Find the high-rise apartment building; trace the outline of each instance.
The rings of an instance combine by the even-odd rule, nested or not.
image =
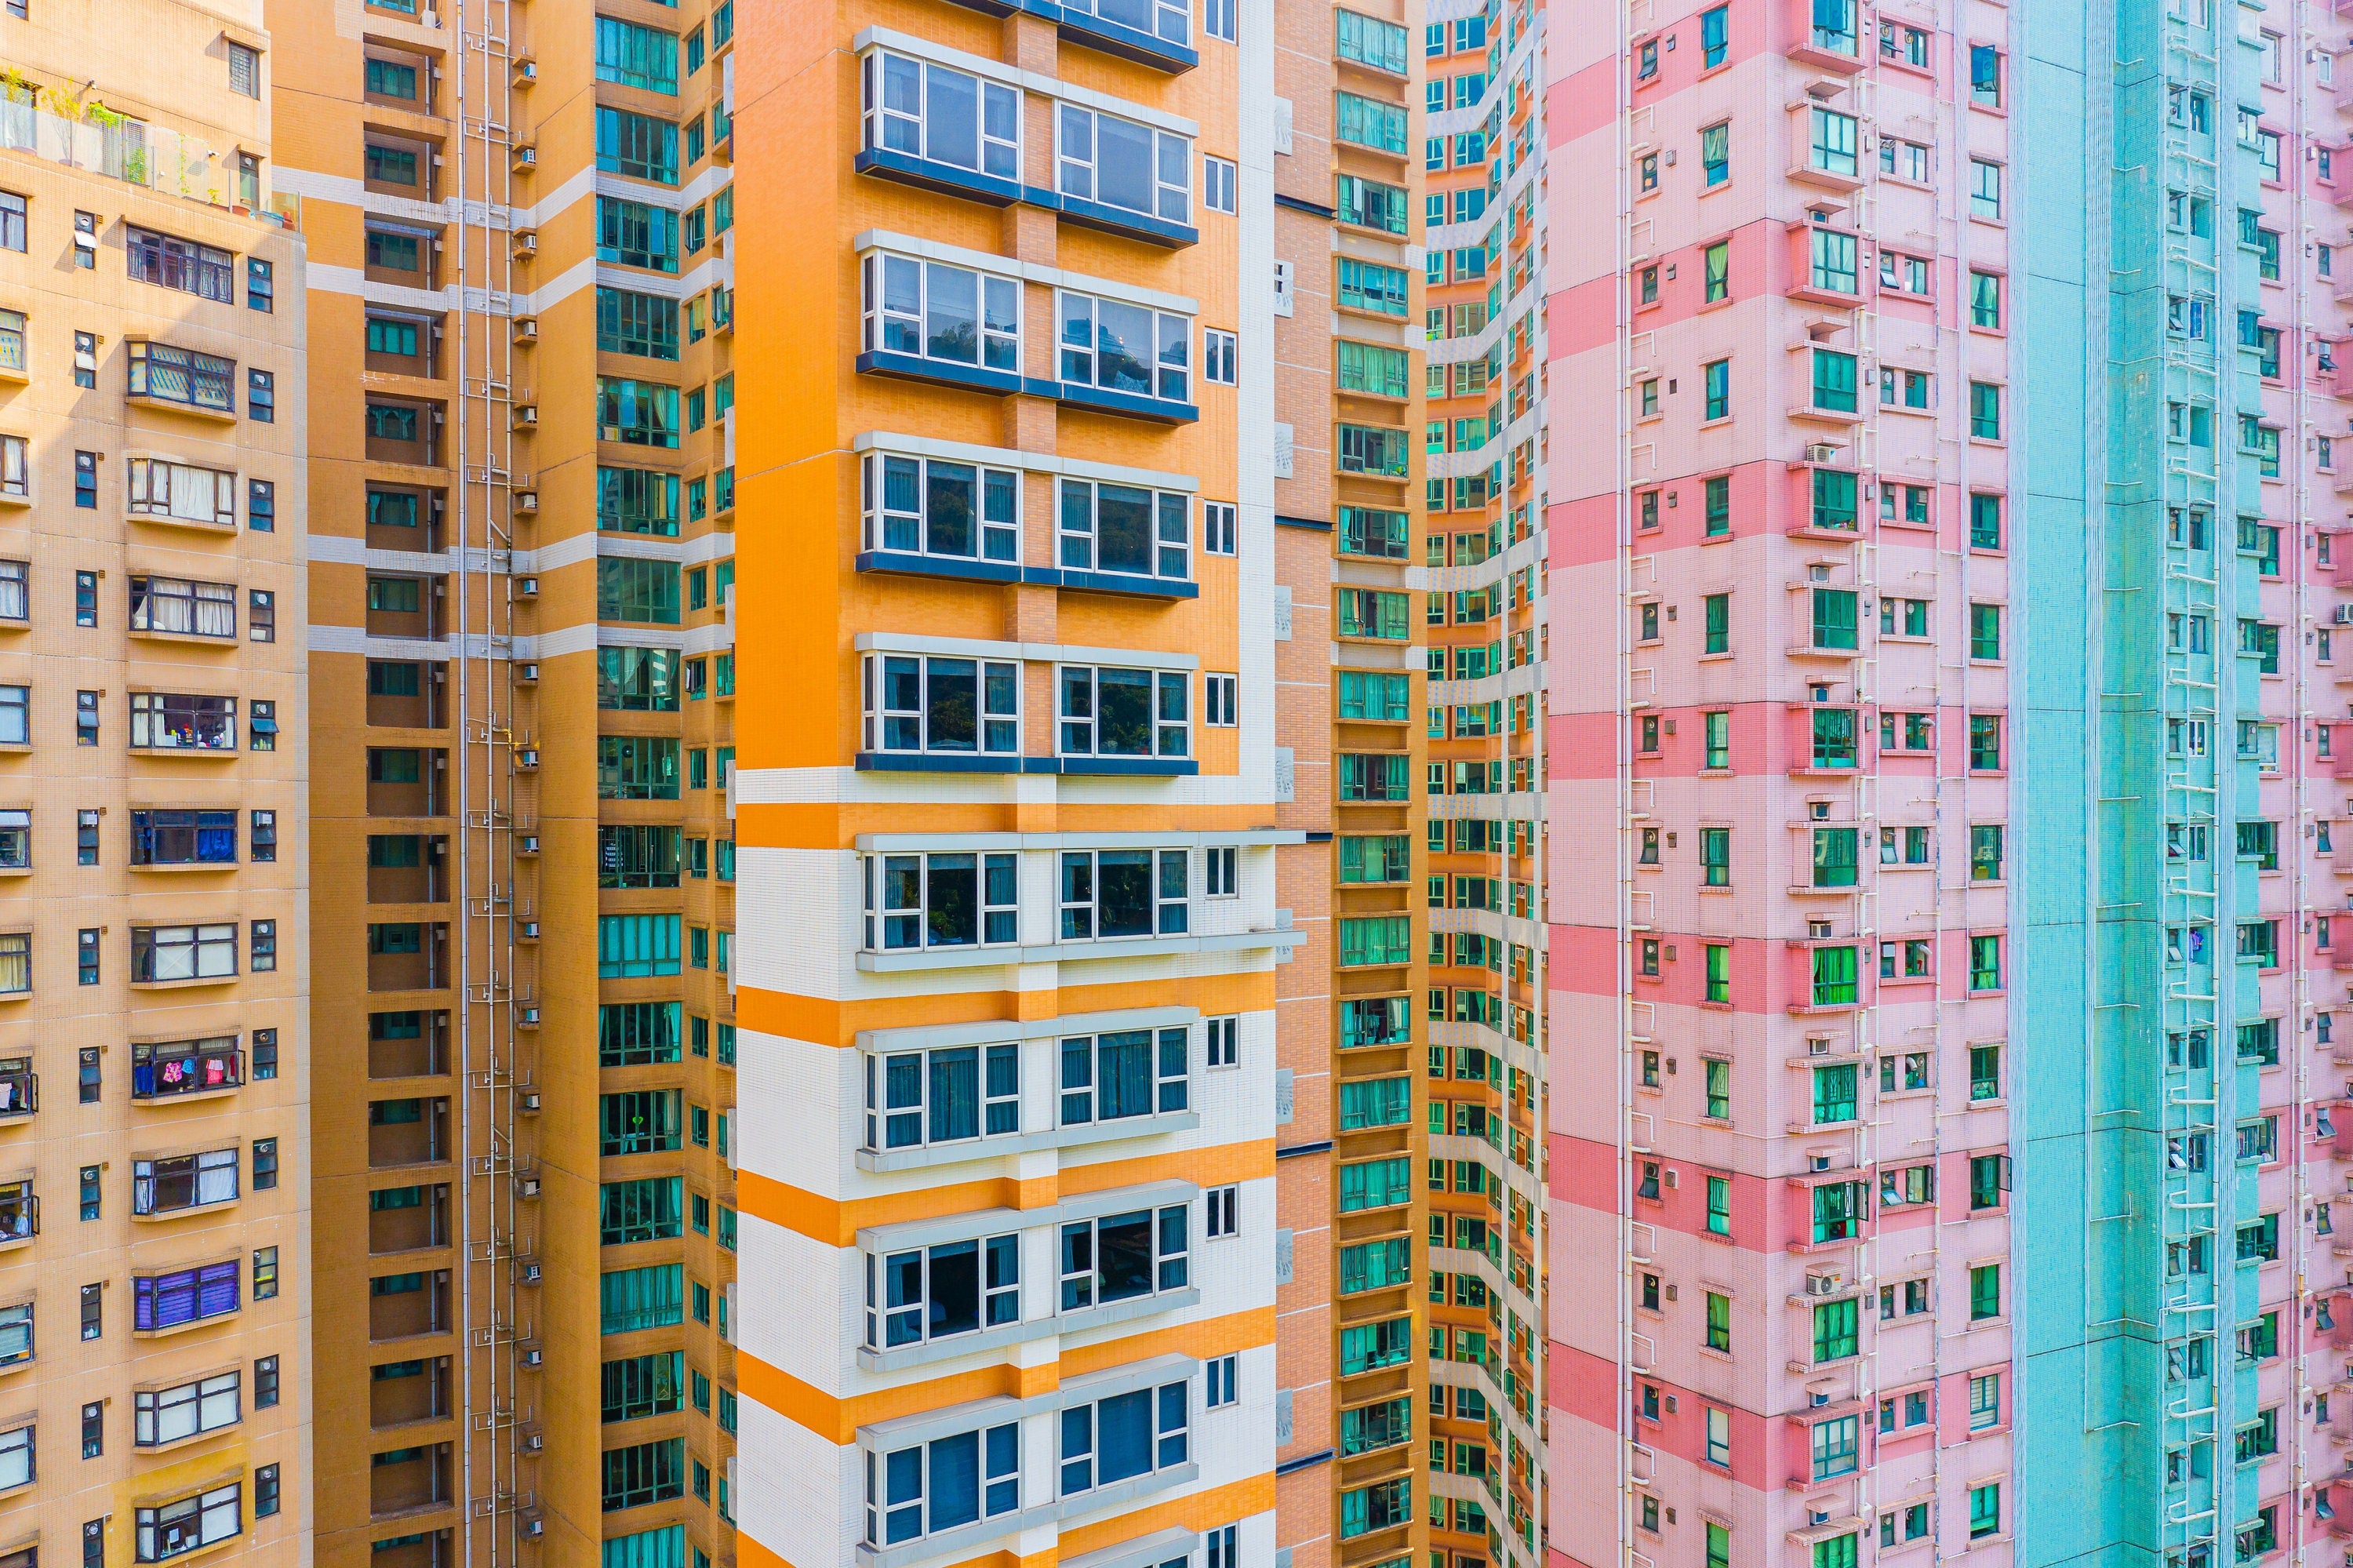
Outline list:
[[[732,5],[513,5],[490,0],[385,0],[385,4],[275,6],[283,169],[312,229],[311,350],[323,366],[311,403],[314,747],[319,1064],[349,1090],[319,1102],[319,1551],[339,1563],[514,1563],[521,1553],[660,1567],[735,1560],[734,1192],[733,842],[725,810],[736,681],[733,645]]]
[[[267,38],[257,0],[18,3],[0,10],[0,1559],[11,1564],[156,1563],[203,1551],[292,1565],[310,1557],[309,1249],[304,656],[304,344],[301,248],[273,194]]]
[[[2020,1396],[2010,1212],[2028,1189],[2012,1154],[2011,1097],[2044,1083],[2012,1054],[2021,832],[2013,820],[2021,650],[2082,635],[2081,606],[2013,602],[2017,342],[2027,268],[2011,251],[2034,196],[2017,179],[2012,10],[1810,0],[1799,5],[1646,5],[1550,40],[1550,338],[1551,905],[1559,977],[1552,1057],[1552,1540],[1574,1560],[1847,1565],[1906,1551],[2001,1552],[2013,1539],[2021,1482],[2010,1436]],[[2061,307],[2041,330],[2080,344]]]

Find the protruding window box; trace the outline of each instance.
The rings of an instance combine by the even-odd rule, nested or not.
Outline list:
[[[1786,535],[1792,538],[1826,543],[1852,544],[1859,538],[1862,512],[1862,476],[1857,471],[1809,461],[1789,463]]]
[[[160,1105],[210,1098],[235,1093],[244,1085],[244,1059],[234,1034],[208,1038],[162,1042],[132,1042],[132,1097],[135,1103]]]
[[[1099,4],[1057,4],[1055,0],[954,0],[958,4],[992,16],[1005,16],[1017,11],[1051,22],[1065,40],[1175,75],[1192,69],[1198,64],[1198,52],[1189,46],[1189,18],[1183,8],[1150,0],[1099,0]]]
[[[0,1128],[30,1119],[38,1110],[39,1079],[28,1057],[0,1058]]]
[[[1860,768],[1865,743],[1865,711],[1855,705],[1791,703],[1787,709],[1789,723],[1788,772],[1792,776],[1848,776]]]
[[[1784,21],[1790,42],[1785,52],[1793,61],[1848,76],[1860,71],[1864,42],[1859,0],[1783,0]]]
[[[130,405],[227,423],[236,422],[236,361],[139,337],[126,338],[128,379],[125,398]]]
[[[1864,246],[1856,233],[1824,223],[1801,221],[1788,225],[1789,285],[1785,291],[1789,299],[1851,308],[1862,303],[1861,270]]]
[[[1027,387],[1032,394],[1050,397],[1063,405],[1130,417],[1171,425],[1198,421],[1198,407],[1189,402],[1159,398],[1071,381],[1031,381]]]
[[[1848,1012],[1868,1003],[1869,980],[1864,942],[1852,937],[1793,939],[1787,942],[1788,999],[1785,1010],[1793,1016]]]
[[[40,1233],[40,1203],[30,1177],[23,1177],[13,1181],[0,1181],[0,1253],[29,1245]]]
[[[1020,201],[1022,93],[1018,88],[890,49],[870,46],[860,61],[862,144],[852,164],[855,171],[1000,207]]]

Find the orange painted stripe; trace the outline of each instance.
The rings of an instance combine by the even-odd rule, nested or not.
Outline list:
[[[1054,1390],[1065,1376],[1081,1376],[1169,1354],[1185,1354],[1198,1360],[1274,1342],[1276,1313],[1269,1307],[1145,1332],[1066,1352],[1060,1361],[1023,1367],[1002,1364],[881,1390],[840,1400],[744,1351],[737,1351],[737,1383],[741,1393],[839,1446],[852,1443],[857,1427],[994,1397],[1030,1398]]]
[[[749,1170],[738,1172],[738,1211],[831,1246],[851,1247],[859,1229],[997,1209],[1036,1211],[1070,1197],[1166,1181],[1189,1180],[1208,1188],[1271,1176],[1275,1168],[1272,1140],[1256,1140],[1155,1156],[1062,1167],[1057,1174],[1029,1179],[1001,1178],[920,1188],[852,1200],[828,1199]]]
[[[767,990],[739,982],[735,999],[739,1026],[778,1037],[852,1047],[860,1030],[1005,1021],[1019,1021],[1166,1005],[1178,1000],[1210,1014],[1270,1010],[1276,1002],[1271,971],[1233,973],[1188,979],[1179,990],[1166,980],[1133,981],[1015,991],[980,991],[871,999],[851,1001]]]
[[[738,846],[847,850],[860,834],[924,832],[1094,832],[1139,831],[1139,808],[1132,804],[1051,802],[923,802],[912,821],[908,806],[893,802],[750,802],[738,800],[735,816]],[[1175,832],[1241,832],[1272,826],[1273,805],[1194,805],[1150,809],[1152,825]]]

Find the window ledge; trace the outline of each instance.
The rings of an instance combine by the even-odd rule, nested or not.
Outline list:
[[[29,866],[19,867],[0,867],[0,878],[12,878],[27,877],[33,874],[34,868]]]
[[[1023,388],[1023,379],[1018,373],[896,352],[871,351],[859,354],[854,366],[858,372],[1003,394],[1016,393]]]
[[[213,409],[141,394],[126,394],[124,400],[126,406],[144,408],[162,413],[187,417],[216,424],[234,425],[239,420],[236,410]]]
[[[28,491],[0,491],[0,507],[14,508],[32,508],[37,498]]]
[[[172,1094],[142,1096],[133,1095],[131,1102],[135,1108],[161,1108],[184,1103],[221,1098],[238,1093],[246,1085],[239,1083],[220,1086],[206,1089],[185,1091]]]
[[[229,1210],[242,1202],[241,1195],[206,1204],[195,1205],[147,1213],[132,1213],[128,1216],[133,1224],[154,1224],[166,1223],[197,1215],[206,1215]]]
[[[1087,1146],[1111,1141],[1171,1134],[1198,1128],[1200,1118],[1198,1111],[1186,1110],[944,1145],[896,1150],[858,1150],[854,1158],[859,1170],[873,1172],[930,1168],[1038,1151]]]
[[[232,984],[243,977],[237,973],[221,976],[198,976],[174,980],[134,981],[129,982],[129,989],[135,991],[172,991],[219,986]]]
[[[142,1445],[134,1443],[132,1452],[142,1457],[177,1453],[240,1431],[246,1425],[242,1415],[239,1420],[206,1431],[197,1432],[160,1443]]]
[[[233,747],[145,747],[129,746],[124,748],[132,756],[164,758],[190,758],[204,759],[232,758],[239,755],[239,748]],[[0,748],[30,750],[29,747]]]
[[[1022,389],[1029,395],[1050,398],[1064,405],[1103,412],[1124,415],[1163,424],[1196,423],[1200,416],[1195,404],[1109,390],[1082,383],[1029,377]]]
[[[37,1233],[29,1234],[0,1237],[0,1253],[11,1252],[30,1246],[37,1238]]]
[[[238,862],[218,863],[133,863],[127,868],[133,873],[142,874],[163,874],[166,875],[194,873],[232,872],[238,869]]]

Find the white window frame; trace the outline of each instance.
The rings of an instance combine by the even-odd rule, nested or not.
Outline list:
[[[1236,503],[1204,501],[1203,505],[1202,551],[1206,555],[1235,556],[1238,552],[1238,508]]]
[[[1240,1234],[1239,1185],[1229,1184],[1207,1190],[1204,1194],[1204,1240],[1232,1238]]]
[[[1203,853],[1205,867],[1205,896],[1212,898],[1230,898],[1239,896],[1239,846],[1220,845],[1205,848]]]
[[[1068,0],[1065,10],[1082,15],[1091,15],[1131,31],[1140,32],[1177,47],[1188,47],[1190,40],[1190,15],[1183,0],[1135,0],[1154,12],[1153,26],[1144,26],[1104,13],[1099,0]]]
[[[1019,180],[1023,164],[1020,143],[1023,94],[1014,87],[947,66],[877,46],[868,49],[860,60],[862,145],[868,151],[887,151],[998,179]],[[955,77],[974,85],[976,162],[969,164],[937,155],[930,143],[929,89],[939,77]],[[896,75],[893,67],[912,68],[923,102],[913,111],[890,105],[886,97]],[[1012,136],[992,135],[987,128],[993,111],[1009,110]],[[910,133],[896,128],[913,125],[913,148],[904,144]]]
[[[1017,1231],[992,1235],[973,1236],[865,1255],[865,1347],[879,1353],[911,1349],[1018,1324],[1021,1319],[1019,1267],[1020,1233]],[[934,1264],[943,1256],[969,1251],[974,1261],[974,1321],[971,1327],[946,1334],[933,1329],[933,1283]],[[909,1270],[915,1284],[913,1297],[894,1301],[890,1294]],[[911,1332],[902,1339],[899,1320],[910,1320]],[[997,1272],[1000,1264],[1009,1266],[1009,1275]]]
[[[1238,167],[1232,161],[1208,154],[1203,154],[1203,185],[1201,205],[1203,211],[1232,215],[1237,211]]]
[[[1188,1288],[1191,1281],[1191,1227],[1189,1204],[1180,1203],[1123,1211],[1060,1224],[1054,1234],[1058,1314],[1083,1312],[1127,1301],[1146,1300]],[[1113,1297],[1106,1295],[1103,1271],[1102,1228],[1112,1224],[1131,1224],[1141,1218],[1147,1230],[1150,1253],[1150,1277],[1145,1288]],[[1084,1261],[1074,1263],[1073,1244],[1082,1242]]]
[[[1186,671],[1114,666],[1058,664],[1054,678],[1057,757],[1131,758],[1141,761],[1189,759],[1192,756],[1190,673]],[[1150,706],[1148,748],[1143,751],[1108,751],[1103,748],[1103,676],[1143,677]]]
[[[1232,727],[1238,725],[1238,673],[1212,673],[1204,675],[1203,723],[1209,727]]]
[[[1190,496],[1182,492],[1064,477],[1059,481],[1056,494],[1057,564],[1062,567],[1108,575],[1190,582],[1192,578]],[[1149,524],[1147,569],[1139,571],[1122,566],[1107,566],[1103,563],[1101,506],[1107,490],[1145,497]]]
[[[1230,44],[1238,41],[1236,0],[1203,0],[1202,34],[1205,38],[1215,38]]]
[[[993,1043],[985,1044],[868,1053],[864,1062],[865,1148],[879,1152],[940,1147],[961,1147],[1020,1133],[1020,1046],[1017,1044]],[[935,1056],[974,1052],[979,1086],[978,1133],[972,1139],[935,1139],[932,1132],[930,1094]],[[913,1099],[898,1098],[902,1086],[893,1081],[893,1065],[912,1067]],[[992,1069],[1008,1062],[1011,1067],[1011,1086],[997,1087]],[[900,1141],[894,1122],[910,1126],[913,1138]]]
[[[881,451],[867,452],[861,464],[862,549],[925,556],[935,558],[1018,564],[1020,552],[1020,473],[1013,469]],[[928,524],[928,503],[935,468],[971,471],[975,489],[975,554],[934,548]],[[917,495],[913,512],[892,502],[892,481],[911,477]],[[913,527],[916,532],[913,547],[892,543],[893,527]]]
[[[955,852],[870,853],[863,857],[864,921],[863,938],[866,950],[885,952],[959,951],[973,948],[1018,945],[1018,856],[1013,853]],[[933,884],[934,860],[970,860],[976,887],[974,906],[978,920],[973,942],[933,942],[930,938],[928,895]],[[887,878],[913,873],[917,901],[911,905],[889,905],[892,892]],[[1012,898],[992,902],[990,898],[991,874],[1003,874],[1010,881]],[[916,934],[914,942],[892,942],[893,922]],[[962,868],[942,867],[944,874]]]
[[[134,1446],[151,1448],[238,1425],[241,1420],[241,1372],[234,1370],[160,1389],[134,1391]]]
[[[1204,1019],[1205,1066],[1209,1069],[1234,1068],[1239,1065],[1239,1015],[1228,1015]]]
[[[1055,188],[1058,194],[1105,208],[1135,214],[1149,220],[1187,225],[1191,223],[1193,140],[1175,132],[1063,100],[1054,106]],[[1141,132],[1152,140],[1154,157],[1149,206],[1140,207],[1103,196],[1099,177],[1102,123],[1106,121]],[[1083,150],[1072,150],[1082,138]]]
[[[1190,898],[1169,892],[1172,870],[1182,882],[1189,877],[1189,851],[1182,849],[1060,852],[1057,867],[1058,941],[1113,941],[1188,934]],[[1148,857],[1151,915],[1148,930],[1104,935],[1101,929],[1101,860],[1105,855],[1127,856],[1134,853]],[[1073,873],[1084,876],[1085,895],[1071,896]]]
[[[896,354],[939,363],[1018,376],[1022,362],[1020,351],[1022,286],[1018,280],[978,270],[873,249],[861,258],[861,346],[864,352]],[[935,290],[953,278],[973,279],[974,358],[932,353]],[[893,295],[912,283],[917,300],[913,313],[892,303]]]
[[[1204,1387],[1203,1408],[1207,1410],[1231,1406],[1239,1402],[1238,1378],[1239,1367],[1238,1353],[1210,1359],[1204,1363]]]
[[[1117,298],[1063,289],[1057,291],[1054,321],[1057,376],[1061,382],[1157,402],[1185,404],[1191,402],[1192,370],[1187,362],[1195,317]],[[1143,366],[1146,389],[1107,385],[1104,379],[1105,330],[1105,313],[1139,314],[1149,323],[1153,337],[1147,359],[1138,359],[1129,344],[1119,343],[1130,363]],[[1072,337],[1072,329],[1083,323],[1083,337]]]
[[[1204,328],[1201,380],[1206,385],[1238,386],[1239,338],[1237,334],[1218,329]]]
[[[1023,683],[1019,662],[947,656],[871,652],[861,656],[862,750],[877,754],[1017,758],[1020,753],[1019,695]],[[953,678],[955,666],[964,666],[973,683],[975,734],[969,746],[934,746],[933,732],[933,683],[939,666],[950,666],[943,678]],[[914,707],[895,706],[892,686],[911,676],[919,691]],[[913,726],[913,744],[893,731],[902,726]]]

